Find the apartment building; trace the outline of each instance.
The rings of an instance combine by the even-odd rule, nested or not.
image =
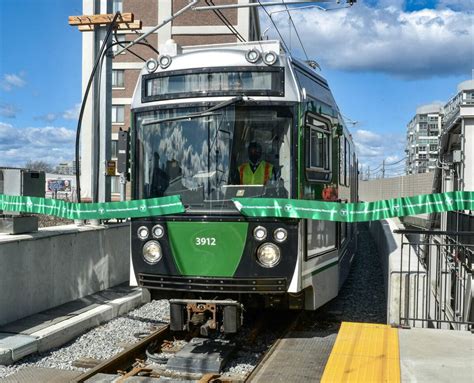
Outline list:
[[[438,158],[439,142],[439,137],[441,133],[443,111],[443,105],[439,103],[433,103],[418,107],[415,115],[407,125],[407,145],[405,151],[407,156],[406,165],[406,174],[414,174],[430,172],[435,170]]]
[[[191,10],[186,11],[175,19],[146,38],[146,42],[156,50],[169,39],[173,39],[182,46],[257,40],[260,38],[260,28],[257,8],[234,8],[216,12],[210,11],[199,12]],[[116,159],[118,133],[120,129],[127,130],[130,126],[130,105],[136,82],[140,71],[144,64],[143,60],[152,57],[157,58],[156,52],[148,46],[138,45],[131,48],[131,52],[125,52],[115,57],[112,63],[111,122],[112,126],[111,135],[111,160]],[[102,13],[105,8],[110,12],[133,13],[135,20],[142,20],[142,29],[137,31],[122,31],[118,30],[113,39],[123,42],[131,41],[155,27],[189,4],[189,0],[108,0],[83,0],[84,13],[100,9]],[[87,133],[85,133],[86,138],[82,141],[86,145],[81,156],[81,193],[86,199],[92,195],[92,182],[89,168],[93,166],[90,159],[94,154],[88,146]],[[83,33],[83,85],[90,73],[93,54],[93,45],[90,34]],[[242,4],[254,2],[254,0],[203,0],[197,5],[204,6],[213,4]],[[118,193],[120,187],[119,176],[111,177],[111,190],[113,194]],[[84,126],[92,126],[93,112],[92,110],[84,116],[89,119],[89,124],[85,120]],[[88,135],[92,138],[92,132]]]

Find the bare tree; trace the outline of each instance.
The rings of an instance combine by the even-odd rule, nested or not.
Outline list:
[[[31,170],[42,171],[49,173],[53,172],[53,166],[49,163],[45,161],[40,160],[32,161],[34,160],[30,160],[28,161],[27,161],[24,167]]]

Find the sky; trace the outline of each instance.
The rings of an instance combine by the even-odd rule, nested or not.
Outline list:
[[[471,0],[360,0],[353,6],[348,8],[342,3],[320,3],[327,11],[316,7],[290,6],[292,17],[306,51],[305,55],[286,12],[278,12],[282,7],[267,8],[294,57],[313,59],[320,64],[322,75],[327,79],[356,144],[362,166],[376,168],[385,160],[388,164],[404,159],[406,126],[415,113],[417,106],[435,101],[446,101],[456,94],[457,84],[472,77],[474,66],[474,13]],[[53,165],[73,159],[75,132],[81,96],[81,32],[67,24],[68,16],[82,14],[82,0],[0,0],[0,166],[21,166],[30,160],[43,160]],[[278,37],[266,13],[260,10],[262,31],[269,27],[268,38]],[[391,168],[391,176],[403,172],[403,162]]]

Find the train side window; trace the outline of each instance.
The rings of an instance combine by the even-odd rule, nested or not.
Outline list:
[[[326,182],[331,179],[331,148],[331,130],[330,125],[327,121],[309,114],[306,116],[306,130],[305,134],[306,148],[306,180],[315,182],[319,181]]]
[[[345,156],[346,162],[346,173],[345,171],[346,176],[346,180],[345,184],[346,186],[350,186],[351,182],[350,181],[352,173],[352,169],[351,167],[352,163],[351,158],[351,151],[350,147],[349,142],[346,137],[345,141],[346,151]]]

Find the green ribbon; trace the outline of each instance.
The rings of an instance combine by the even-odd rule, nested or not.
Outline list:
[[[148,199],[117,202],[97,203],[71,203],[60,200],[34,197],[10,196],[0,194],[0,210],[49,215],[69,219],[100,219],[123,218],[157,216],[161,215],[181,213],[185,211],[179,195]]]
[[[253,217],[267,217],[302,218],[343,222],[358,222],[378,220],[387,218],[461,210],[474,210],[474,192],[467,192],[458,191],[452,192],[404,197],[373,202],[345,203],[308,200],[253,198],[239,198],[232,200],[242,215]],[[166,197],[118,202],[96,203],[69,203],[61,200],[32,197],[10,196],[0,194],[0,210],[50,215],[68,219],[99,219],[144,217],[183,213],[185,209],[179,196],[175,195]]]
[[[441,212],[464,210],[474,210],[474,192],[456,191],[436,194],[428,194],[409,197],[403,197],[372,202],[348,203],[330,202],[310,200],[278,199],[252,198],[237,198],[232,201],[243,215],[251,217],[267,217],[302,218],[343,222],[360,222],[378,220],[395,217]]]

